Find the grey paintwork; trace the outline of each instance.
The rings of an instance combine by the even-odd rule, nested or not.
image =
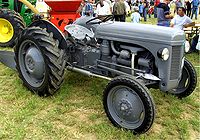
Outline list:
[[[152,25],[140,24],[126,23],[109,21],[105,23],[90,25],[86,25],[85,22],[91,18],[87,17],[83,17],[75,21],[75,23],[86,27],[93,30],[95,32],[95,36],[96,38],[100,38],[106,40],[110,40],[120,42],[130,43],[134,45],[138,45],[146,49],[152,53],[155,59],[155,65],[157,65],[159,78],[161,79],[159,86],[162,91],[167,91],[176,87],[177,87],[179,80],[178,78],[174,79],[170,79],[171,68],[172,50],[172,46],[175,47],[179,47],[180,51],[180,56],[178,61],[180,62],[179,65],[179,70],[177,74],[179,78],[181,75],[181,65],[184,52],[184,48],[185,36],[184,32],[181,30],[174,29],[169,27],[164,27]],[[158,58],[157,53],[161,48],[168,48],[170,52],[170,56],[168,60],[166,61],[161,60],[163,59]]]
[[[164,44],[174,46],[178,45],[183,44],[185,39],[184,34],[185,33],[181,30],[173,29],[173,28],[157,26],[153,25],[141,24],[125,23],[119,22],[114,22],[110,21],[110,22],[103,23],[98,26],[96,30],[96,38],[101,38],[109,40],[117,40],[117,41],[133,43],[136,41],[139,41],[158,44]]]
[[[133,44],[130,46],[130,50],[135,50],[134,46],[136,45],[146,49],[154,56],[155,60],[155,64],[158,69],[158,76],[161,80],[159,83],[159,88],[163,91],[167,91],[177,87],[179,80],[181,76],[181,65],[184,52],[184,48],[183,45],[185,41],[185,36],[183,31],[174,29],[167,27],[162,27],[151,25],[140,24],[126,23],[116,22],[110,21],[105,23],[89,25],[85,23],[92,18],[90,17],[81,17],[73,23],[83,26],[87,28],[95,34],[95,38],[98,39],[110,40],[119,42],[123,42]],[[44,25],[46,27],[52,27],[47,29],[54,33],[55,37],[61,41],[61,48],[67,48],[66,40],[63,35],[62,36],[58,30],[57,32],[55,27],[51,24],[46,21],[37,21],[30,26]],[[179,47],[179,56],[177,62],[178,66],[178,70],[177,74],[179,78],[170,79],[171,70],[172,66],[172,47]],[[164,61],[157,56],[157,52],[162,48],[168,48],[170,52],[170,56],[168,60]],[[84,48],[79,50],[76,56],[80,56],[81,60],[83,59],[81,52]],[[98,52],[97,57],[93,54],[92,53],[93,58],[86,58],[94,61],[96,57],[99,59],[99,54]],[[94,22],[100,21],[97,18]],[[59,35],[56,37],[55,33]],[[84,65],[84,61],[82,64]],[[90,54],[87,55],[90,56]]]

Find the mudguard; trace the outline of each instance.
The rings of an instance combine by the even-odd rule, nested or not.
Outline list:
[[[63,33],[53,24],[49,21],[45,20],[37,20],[35,21],[28,26],[28,27],[37,26],[42,28],[46,28],[47,30],[47,32],[51,33],[51,32],[53,33],[53,37],[59,41],[59,48],[63,49],[67,47],[67,44],[66,39]]]

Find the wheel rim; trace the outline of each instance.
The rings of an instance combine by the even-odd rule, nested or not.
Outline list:
[[[145,111],[143,103],[139,96],[135,91],[130,88],[126,86],[117,86],[113,88],[112,88],[109,93],[108,95],[107,102],[109,112],[113,119],[121,126],[127,129],[133,129],[137,128],[141,125],[144,120],[145,115]]]
[[[190,80],[190,76],[189,72],[184,65],[183,69],[181,79],[179,83],[177,88],[176,88],[171,91],[175,94],[179,94],[182,93],[186,90],[187,90],[188,87],[191,81]]]
[[[43,83],[45,78],[45,64],[43,56],[41,52],[37,46],[33,41],[29,40],[26,40],[21,43],[18,56],[19,62],[19,66],[22,74],[24,78],[31,86],[36,88],[40,87]]]
[[[14,30],[12,25],[8,20],[1,18],[0,19],[0,42],[3,43],[9,42],[12,38],[14,34]]]

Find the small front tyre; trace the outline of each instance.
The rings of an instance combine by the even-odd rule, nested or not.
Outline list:
[[[129,130],[130,130],[135,134],[139,134],[144,133],[149,130],[153,123],[155,115],[155,108],[153,100],[147,88],[136,80],[134,79],[123,76],[119,76],[110,81],[110,82],[107,86],[104,91],[104,96],[103,100],[104,106],[105,111],[109,119],[115,126]]]
[[[179,98],[183,98],[188,96],[195,90],[197,83],[197,75],[195,69],[191,63],[186,59],[185,59],[183,68],[182,73],[181,80],[179,82],[178,87],[169,91],[171,93]]]

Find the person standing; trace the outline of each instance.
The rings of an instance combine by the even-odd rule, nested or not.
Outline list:
[[[143,17],[143,12],[144,6],[140,0],[139,7],[139,12],[141,17]]]
[[[186,0],[185,2],[186,8],[186,15],[189,17],[191,17],[191,4],[190,0]]]
[[[170,25],[170,21],[173,17],[174,16],[170,14],[170,9],[168,5],[170,2],[170,0],[164,0],[163,3],[160,3],[157,8],[157,21],[158,21],[157,25],[160,26],[164,26],[169,27]]]
[[[131,19],[133,23],[139,23],[141,18],[141,17],[138,11],[139,11],[139,8],[138,7],[134,7],[134,11],[131,15]]]
[[[190,27],[195,25],[195,22],[194,22],[187,16],[185,14],[186,11],[184,7],[178,7],[177,11],[177,15],[171,20],[170,28],[171,27],[183,30],[183,28],[185,28]]]
[[[154,3],[154,18],[157,18],[157,8],[160,2],[160,0],[155,0]]]
[[[110,15],[111,13],[109,4],[105,1],[104,0],[100,0],[98,4],[97,5],[96,12],[97,16],[99,16]]]
[[[117,0],[114,4],[113,9],[113,13],[115,21],[118,21],[125,22],[126,8],[126,7],[123,0]]]
[[[191,19],[192,19],[194,14],[195,14],[195,18],[197,21],[198,10],[199,2],[200,4],[199,0],[193,0],[192,3],[192,14]]]
[[[111,0],[105,0],[105,3],[106,1],[109,5],[110,9],[110,13],[111,15],[112,11],[113,6]]]
[[[91,3],[91,0],[85,0],[85,7],[82,9],[84,9],[83,14],[83,16],[93,16],[94,15],[94,11],[93,7]]]
[[[175,4],[176,6],[175,10],[178,11],[177,9],[180,7],[184,6],[183,5],[181,1],[182,0],[176,0]]]
[[[146,23],[147,19],[147,14],[148,8],[148,4],[147,0],[144,0],[143,5],[144,5],[143,12],[144,20]]]
[[[130,7],[127,1],[125,0],[124,1],[124,2],[126,9],[126,15],[130,16],[131,10],[130,12]]]
[[[192,52],[196,52],[200,51],[200,34],[198,35],[197,35],[192,38],[191,45],[190,54]]]

